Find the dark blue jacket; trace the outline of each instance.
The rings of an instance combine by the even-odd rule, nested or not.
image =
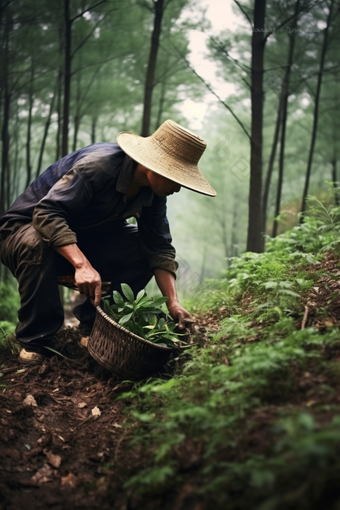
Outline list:
[[[34,226],[48,244],[55,247],[77,243],[77,232],[85,232],[89,237],[93,231],[102,231],[104,235],[114,234],[114,230],[121,227],[127,218],[136,216],[140,240],[152,268],[163,268],[175,274],[177,267],[166,211],[166,198],[157,196],[149,187],[143,187],[135,197],[127,201],[126,194],[136,166],[135,162],[124,153],[117,143],[97,143],[79,150],[63,158],[49,167],[18,198],[4,216],[0,218],[0,235],[4,236],[20,225],[32,222]]]

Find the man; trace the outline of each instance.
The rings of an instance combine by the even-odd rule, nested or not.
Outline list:
[[[21,304],[18,314],[19,322],[16,331],[17,342],[23,347],[18,358],[23,363],[40,363],[48,352],[45,348],[51,345],[55,334],[62,326],[64,317],[58,289],[58,277],[72,276],[80,292],[88,299],[74,310],[83,332],[89,332],[94,322],[95,308],[100,302],[103,281],[110,281],[110,290],[120,290],[120,283],[128,283],[135,293],[144,288],[153,275],[163,295],[168,297],[167,306],[170,314],[182,330],[191,320],[191,316],[178,302],[175,285],[175,277],[177,265],[166,213],[166,196],[179,191],[182,185],[197,192],[212,196],[217,195],[196,165],[207,146],[204,140],[169,119],[162,124],[154,134],[145,138],[126,132],[119,133],[116,143],[97,143],[72,153],[52,165],[29,186],[0,220],[0,259],[18,280]],[[127,224],[126,219],[135,216],[138,225]]]

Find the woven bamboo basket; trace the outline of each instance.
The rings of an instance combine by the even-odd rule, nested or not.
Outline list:
[[[117,323],[106,314],[99,305],[97,306],[95,322],[89,339],[88,350],[91,356],[103,367],[115,373],[119,379],[125,379],[138,380],[149,376],[159,370],[168,361],[170,356],[174,352],[173,348],[160,346],[144,339],[131,332]]]

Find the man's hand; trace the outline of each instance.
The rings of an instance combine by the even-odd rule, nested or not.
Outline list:
[[[78,287],[80,293],[85,295],[94,300],[93,304],[96,306],[100,304],[101,300],[101,292],[102,284],[100,275],[92,266],[81,250],[80,250],[76,244],[71,244],[59,247],[55,247],[55,250],[73,265],[75,269],[75,282]]]
[[[182,330],[189,326],[190,330],[195,321],[189,312],[182,307],[178,302],[175,284],[175,279],[173,274],[163,269],[157,268],[155,271],[155,276],[157,284],[161,291],[164,296],[168,297],[167,306],[170,314],[174,320],[178,322],[178,327]]]
[[[167,303],[167,306],[170,314],[173,319],[178,322],[178,328],[182,330],[186,328],[187,328],[191,329],[195,321],[190,313],[184,308],[180,305],[178,301],[176,301],[171,303]]]
[[[88,263],[76,268],[75,273],[75,282],[78,287],[80,293],[85,295],[94,300],[94,306],[99,305],[101,300],[101,287],[102,285],[101,278],[98,272]]]

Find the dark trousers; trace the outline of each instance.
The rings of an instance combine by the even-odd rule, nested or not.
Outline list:
[[[30,223],[21,227],[0,242],[0,258],[2,263],[7,266],[18,281],[21,301],[21,306],[18,312],[19,323],[16,330],[16,336],[19,343],[29,350],[39,350],[44,346],[48,346],[51,342],[55,333],[59,330],[63,323],[64,315],[60,299],[58,285],[58,276],[74,275],[74,267],[42,240],[41,236]],[[153,274],[140,246],[137,226],[124,223],[110,232],[78,232],[78,245],[95,269],[100,273],[102,280],[111,282],[110,294],[114,290],[120,291],[120,283],[128,283],[135,294],[146,286]],[[75,309],[75,316],[86,326],[92,326],[96,311],[90,301],[86,301]]]

